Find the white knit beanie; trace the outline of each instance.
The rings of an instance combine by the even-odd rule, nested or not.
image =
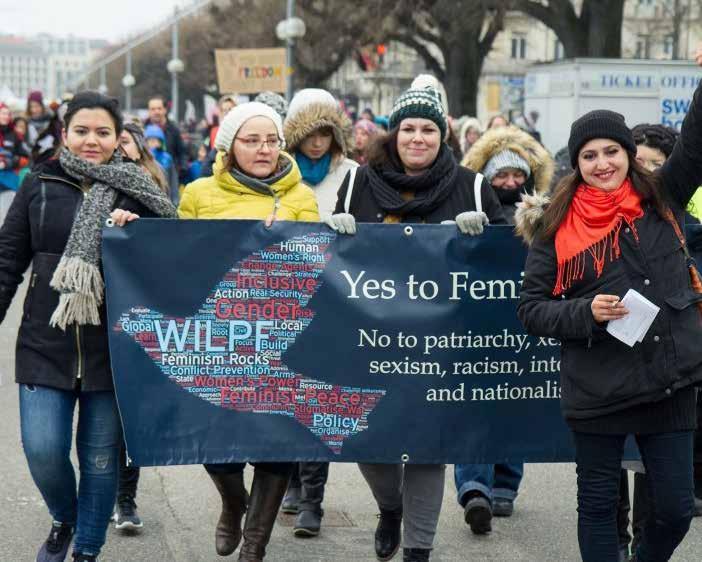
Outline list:
[[[295,94],[290,102],[286,119],[287,120],[294,118],[296,114],[309,105],[316,104],[328,105],[338,109],[338,102],[331,93],[323,89],[313,88],[307,88],[299,91]]]
[[[283,127],[280,115],[268,105],[258,102],[246,102],[235,107],[226,115],[221,123],[215,139],[215,148],[219,151],[229,152],[236,135],[245,122],[254,117],[262,116],[270,119],[275,125],[279,139],[284,142]]]
[[[527,178],[531,175],[531,171],[529,165],[525,159],[515,152],[507,149],[493,155],[483,168],[482,172],[489,183],[501,170],[509,168],[523,171]]]

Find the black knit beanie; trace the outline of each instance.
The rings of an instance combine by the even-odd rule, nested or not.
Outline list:
[[[578,154],[583,145],[591,140],[600,138],[611,139],[618,142],[630,153],[636,153],[636,146],[632,132],[627,126],[623,115],[609,110],[595,110],[589,112],[573,122],[568,143],[568,151],[573,168],[577,168]]]

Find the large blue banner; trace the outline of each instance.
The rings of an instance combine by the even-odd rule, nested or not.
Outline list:
[[[123,228],[105,228],[103,250],[113,371],[129,456],[136,466],[263,460],[307,460],[429,463],[451,462],[572,461],[571,438],[559,410],[559,341],[528,336],[515,316],[526,250],[509,227],[489,227],[481,237],[462,236],[454,227],[438,225],[360,225],[355,236],[338,235],[322,224],[277,223],[267,230],[260,221],[174,221],[141,219]]]

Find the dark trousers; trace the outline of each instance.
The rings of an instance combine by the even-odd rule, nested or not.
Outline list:
[[[698,428],[695,432],[694,439],[694,474],[695,496],[702,499],[702,391],[698,390],[697,397],[697,416]]]
[[[693,431],[635,436],[647,474],[647,486],[650,500],[650,511],[646,521],[642,539],[637,549],[637,562],[662,562],[668,560],[689,529],[694,510],[692,458],[693,450]],[[619,544],[617,528],[617,509],[621,479],[621,464],[625,435],[604,435],[573,432],[576,450],[578,494],[578,538],[583,562],[618,562]]]
[[[119,481],[117,497],[119,501],[127,498],[132,500],[136,499],[139,478],[140,474],[140,468],[138,467],[127,466],[126,455],[126,447],[123,439],[120,450],[119,465]]]
[[[258,462],[253,462],[249,463],[256,468],[268,473],[283,476],[289,476],[294,468],[294,463],[290,463],[276,462],[272,463]],[[203,465],[207,472],[211,474],[235,474],[243,471],[247,463],[227,463],[225,464],[207,464]]]
[[[321,505],[323,500],[325,487],[328,478],[329,468],[329,463],[325,462],[301,462],[295,464],[290,483],[288,488],[300,488],[300,492],[299,511],[307,510],[312,511],[321,512]]]

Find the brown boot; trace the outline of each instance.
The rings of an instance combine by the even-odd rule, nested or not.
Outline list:
[[[265,555],[265,550],[270,538],[279,509],[288,484],[289,477],[271,473],[255,468],[248,511],[246,517],[243,534],[244,542],[240,551],[239,562],[261,562]]]
[[[222,502],[222,511],[215,530],[215,542],[217,554],[221,556],[231,555],[236,549],[242,537],[241,522],[247,508],[248,495],[244,486],[243,472],[229,474],[209,474],[221,496]]]

